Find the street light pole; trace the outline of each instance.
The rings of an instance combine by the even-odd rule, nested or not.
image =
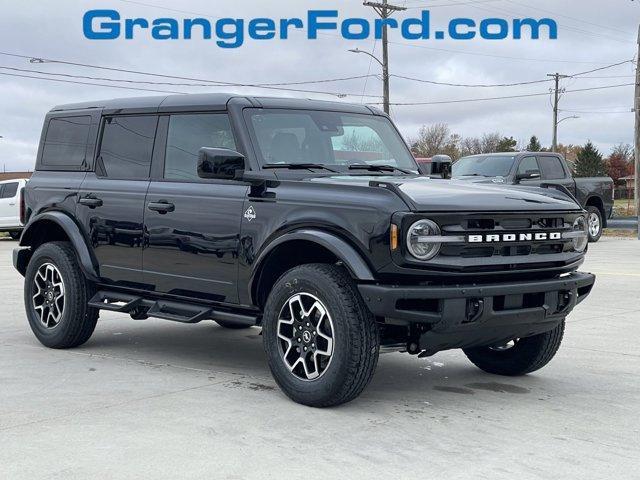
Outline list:
[[[383,57],[382,62],[378,61],[381,64],[383,73],[383,108],[386,114],[390,114],[390,84],[389,61],[388,38],[388,31],[386,22],[383,22],[382,37],[382,41]],[[391,16],[394,12],[406,10],[406,7],[402,7],[388,4],[388,0],[382,0],[382,3],[376,2],[366,1],[362,4],[373,8],[384,21]]]
[[[634,169],[635,175],[634,196],[636,208],[636,213],[638,220],[638,240],[640,240],[640,28],[639,26],[637,44],[638,42],[638,53],[636,71],[636,79],[634,104],[635,128],[635,165]]]

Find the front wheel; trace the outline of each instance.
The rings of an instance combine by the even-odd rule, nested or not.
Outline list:
[[[24,299],[27,316],[31,329],[39,341],[47,347],[59,349],[76,347],[86,342],[91,336],[95,328],[98,317],[98,310],[88,307],[92,288],[80,269],[75,253],[71,245],[66,242],[52,242],[40,246],[34,253],[28,265],[25,275]]]
[[[365,305],[353,281],[343,269],[333,265],[311,264],[294,268],[286,273],[277,281],[266,304],[263,322],[263,340],[271,371],[276,381],[285,394],[296,402],[313,407],[329,407],[349,402],[358,396],[370,381],[376,368],[379,350],[379,335],[375,319]]]
[[[559,325],[549,332],[529,337],[513,340],[503,345],[489,346],[470,348],[463,350],[470,361],[483,371],[494,374],[508,376],[518,376],[533,372],[540,369],[550,362],[559,349],[564,333],[565,324],[564,319]]]
[[[600,211],[597,207],[593,206],[589,206],[587,209],[588,215],[587,219],[588,229],[589,241],[594,243],[598,241],[601,237],[603,232],[603,220],[602,215]]]

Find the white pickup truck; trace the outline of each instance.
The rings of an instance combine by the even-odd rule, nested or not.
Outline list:
[[[8,232],[13,239],[18,239],[23,228],[24,208],[23,191],[28,181],[27,179],[14,179],[0,182],[0,232]]]

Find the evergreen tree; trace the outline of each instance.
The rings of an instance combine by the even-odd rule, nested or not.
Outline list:
[[[531,138],[529,143],[526,148],[526,151],[531,152],[539,152],[542,150],[542,146],[537,136],[533,135]]]
[[[588,141],[586,145],[582,147],[577,156],[574,168],[575,168],[575,177],[585,177],[606,176],[606,168],[602,156],[592,143],[591,141]]]
[[[517,141],[512,137],[504,137],[499,140],[496,150],[498,152],[516,152]]]

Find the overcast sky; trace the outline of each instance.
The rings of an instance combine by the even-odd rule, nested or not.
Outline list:
[[[35,1],[0,0],[0,52],[172,75],[244,83],[292,82],[381,73],[379,65],[366,56],[347,52],[355,47],[381,54],[381,44],[372,40],[348,41],[335,34],[322,35],[318,40],[308,40],[298,33],[288,40],[248,41],[241,48],[224,50],[207,40],[156,41],[145,35],[133,40],[91,41],[82,36],[82,15],[90,8],[117,9],[123,17],[176,18],[203,16],[211,18],[305,17],[308,9],[340,9],[341,17],[356,16],[374,19],[374,13],[359,0],[291,0],[265,1],[167,0]],[[545,79],[547,73],[573,74],[634,58],[640,13],[640,0],[396,0],[397,4],[412,7],[396,17],[419,16],[421,7],[431,11],[433,27],[445,25],[453,17],[488,18],[552,17],[559,23],[558,40],[491,41],[487,40],[459,41],[449,40],[405,41],[396,30],[390,34],[391,73],[441,82],[499,84]],[[0,75],[0,167],[8,171],[32,169],[44,115],[53,105],[86,100],[155,94],[95,86],[77,85]],[[475,136],[496,131],[525,143],[535,133],[545,146],[551,143],[552,115],[549,95],[535,97],[421,106],[394,106],[391,113],[406,138],[415,136],[421,125],[444,121],[463,136]],[[564,94],[561,100],[561,117],[576,115],[581,117],[560,123],[559,142],[581,144],[590,138],[606,155],[615,144],[633,142],[633,86]],[[548,92],[550,83],[511,87],[469,88],[430,85],[394,78],[391,87],[392,102],[431,102]],[[171,82],[176,81],[51,63],[35,64],[23,59],[0,55],[0,66],[86,76]],[[376,102],[380,99],[363,95],[381,95],[382,85],[379,77],[297,87],[356,95],[339,101]],[[633,83],[634,65],[629,63],[587,75],[594,78],[575,78],[562,81],[567,90]],[[331,99],[330,95],[298,94],[250,88],[204,88],[139,85],[144,88],[190,92],[221,91]],[[0,73],[37,75],[0,68]]]

